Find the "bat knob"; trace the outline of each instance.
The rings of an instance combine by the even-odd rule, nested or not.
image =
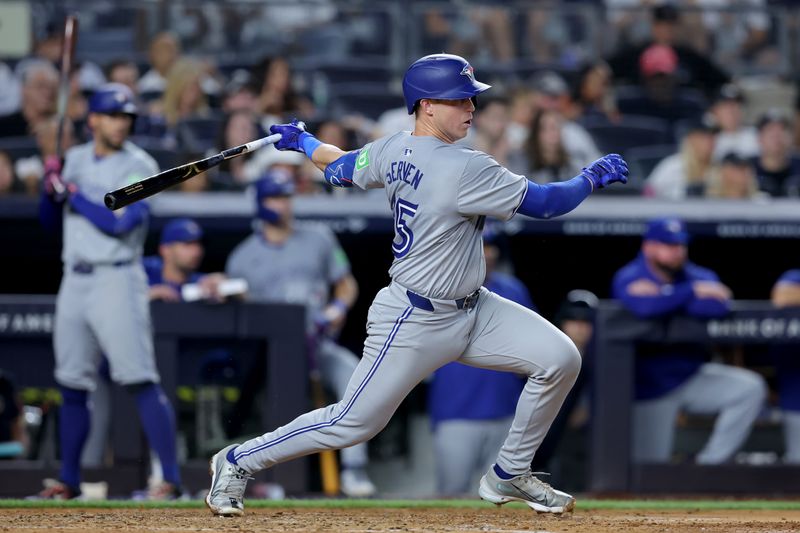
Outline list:
[[[110,193],[106,193],[104,197],[104,202],[107,208],[111,210],[115,210],[116,208],[117,201],[114,195]]]

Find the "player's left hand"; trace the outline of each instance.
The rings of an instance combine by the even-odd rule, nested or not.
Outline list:
[[[312,135],[307,133],[305,123],[294,118],[289,124],[278,124],[270,126],[269,130],[271,134],[281,133],[281,139],[274,144],[275,148],[279,150],[289,150],[304,153],[301,143],[303,135]]]
[[[45,194],[57,202],[62,202],[67,199],[69,192],[66,185],[61,176],[61,172],[62,168],[60,159],[55,156],[50,156],[45,160],[44,169],[43,186]]]
[[[593,162],[588,166],[583,168],[582,175],[588,178],[592,183],[595,189],[603,188],[614,182],[627,183],[629,173],[627,164],[621,156],[617,154],[608,154]]]

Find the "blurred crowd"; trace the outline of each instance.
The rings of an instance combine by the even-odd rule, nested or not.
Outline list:
[[[512,170],[540,183],[568,179],[602,153],[620,152],[631,165],[632,181],[621,193],[673,199],[691,196],[748,199],[800,195],[800,120],[800,95],[788,75],[793,56],[791,21],[800,18],[795,8],[764,0],[682,0],[670,3],[647,0],[566,1],[518,7],[476,2],[413,4],[414,41],[399,60],[386,43],[398,20],[389,5],[355,15],[336,2],[318,0],[292,10],[232,2],[217,6],[170,6],[171,31],[155,32],[148,40],[146,57],[133,50],[112,57],[114,45],[96,55],[78,51],[78,66],[70,73],[63,146],[86,142],[92,134],[86,125],[87,97],[104,81],[122,82],[135,92],[140,110],[131,140],[152,154],[163,169],[261,137],[271,124],[295,117],[302,118],[319,139],[352,150],[377,137],[412,125],[394,85],[412,57],[441,50],[466,55],[476,66],[479,78],[495,85],[489,96],[479,99],[474,126],[465,143],[490,154]],[[0,195],[38,193],[45,159],[56,151],[61,24],[53,22],[40,32],[29,56],[0,64]],[[319,171],[297,154],[266,150],[232,160],[181,185],[184,192],[241,190],[275,166],[292,173],[300,194],[331,194]],[[99,43],[101,16],[93,12],[95,27],[84,30],[78,39]],[[250,59],[230,62],[221,50],[263,50],[265,55],[241,54]],[[121,24],[118,10],[108,25]]]

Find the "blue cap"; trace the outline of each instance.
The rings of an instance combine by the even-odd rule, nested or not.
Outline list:
[[[652,240],[669,244],[673,244],[686,245],[689,240],[689,235],[684,221],[675,217],[663,217],[650,220],[643,236],[643,240]]]
[[[162,230],[160,244],[168,244],[176,242],[193,242],[200,241],[204,235],[202,229],[194,220],[187,218],[181,218],[172,220],[166,224]]]
[[[256,195],[259,202],[264,198],[276,196],[291,196],[295,193],[295,188],[292,174],[282,169],[274,168],[269,170],[255,183]]]

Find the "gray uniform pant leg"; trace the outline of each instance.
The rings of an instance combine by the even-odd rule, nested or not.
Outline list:
[[[322,339],[317,354],[318,363],[323,383],[325,387],[333,391],[339,400],[343,399],[347,391],[348,384],[359,362],[359,358],[353,353],[329,339]],[[368,462],[368,451],[366,441],[341,450],[341,460],[343,468],[364,468]]]
[[[89,396],[91,422],[90,430],[81,455],[81,467],[98,467],[102,466],[110,434],[111,420],[112,387],[110,383],[101,378],[96,380],[96,386]]]
[[[661,398],[637,403],[634,408],[634,459],[639,462],[665,462],[669,460],[673,446],[676,416],[681,409],[693,414],[718,414],[709,440],[698,454],[696,460],[699,464],[718,464],[730,459],[746,439],[766,397],[766,384],[761,376],[750,370],[717,363],[706,363],[680,387]]]
[[[800,463],[800,412],[794,411],[783,411],[783,424],[785,448],[784,462],[789,463],[796,464]]]
[[[370,439],[382,429],[405,397],[419,382],[437,368],[458,358],[464,349],[473,319],[472,313],[458,310],[433,313],[413,308],[404,293],[395,284],[378,292],[368,314],[367,333],[362,357],[349,383],[344,397],[337,403],[301,415],[286,425],[248,441],[237,447],[234,455],[239,466],[252,473],[294,458],[329,449],[340,449]]]
[[[517,474],[528,471],[536,451],[543,440],[579,374],[581,363],[580,353],[569,337],[537,313],[488,291],[483,289],[478,304],[477,320],[470,334],[468,345],[459,361],[472,366],[512,372],[529,376],[519,399],[511,428],[497,458],[497,465],[508,473]]]
[[[55,380],[62,386],[80,390],[94,390],[98,364],[100,357],[100,348],[87,316],[86,296],[93,286],[89,277],[65,272],[56,300],[55,319],[53,338],[53,344],[55,356]]]
[[[450,497],[468,494],[474,490],[473,479],[477,473],[483,474],[492,464],[507,435],[512,421],[512,417],[487,420],[447,420],[438,423],[433,435],[436,465],[437,490],[439,495]]]

